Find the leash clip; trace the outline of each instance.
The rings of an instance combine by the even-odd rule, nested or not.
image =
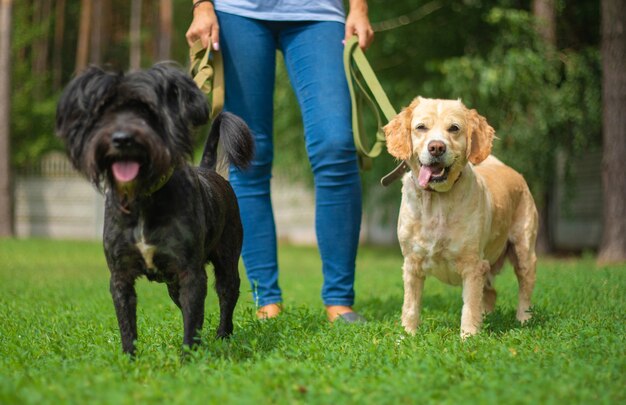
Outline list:
[[[383,187],[387,187],[388,186],[401,177],[406,173],[410,171],[409,165],[403,160],[398,166],[385,176],[381,178],[380,182]]]

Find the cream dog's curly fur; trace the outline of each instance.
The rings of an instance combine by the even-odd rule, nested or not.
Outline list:
[[[398,226],[398,237],[403,255],[404,304],[402,310],[402,324],[408,333],[414,333],[420,321],[421,298],[425,277],[431,275],[448,284],[463,286],[463,305],[461,321],[461,338],[476,334],[480,328],[483,313],[494,310],[496,294],[493,284],[494,277],[500,270],[506,256],[512,261],[519,284],[517,318],[521,323],[530,319],[530,300],[535,281],[536,258],[535,247],[538,224],[538,215],[532,196],[522,176],[490,155],[495,131],[475,110],[469,110],[458,100],[427,99],[418,97],[384,128],[389,154],[406,161],[412,170],[404,176]]]

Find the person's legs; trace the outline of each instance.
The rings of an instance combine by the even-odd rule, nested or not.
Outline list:
[[[242,171],[232,167],[229,174],[231,183],[238,198],[244,230],[244,239],[242,255],[248,278],[251,284],[255,304],[259,307],[282,302],[278,281],[277,249],[275,225],[270,196],[270,184],[273,155],[273,100],[275,69],[276,38],[263,22],[230,14],[218,12],[220,28],[220,45],[224,60],[225,76],[225,109],[241,117],[251,128],[255,141],[255,156],[251,165],[247,170]]]
[[[306,145],[314,176],[316,201],[316,230],[319,248],[323,264],[324,283],[321,298],[326,306],[351,307],[354,302],[354,288],[355,262],[361,222],[361,186],[356,154],[351,131],[351,104],[343,67],[343,47],[344,25],[336,22],[307,22],[292,25],[281,31],[280,44],[290,78],[300,105],[304,121]],[[329,316],[333,319],[335,315],[329,309]]]

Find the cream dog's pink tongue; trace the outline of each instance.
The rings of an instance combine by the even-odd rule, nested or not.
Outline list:
[[[423,165],[420,168],[418,176],[418,181],[419,185],[423,188],[427,187],[433,172],[433,166],[429,166]]]
[[[139,172],[140,167],[139,163],[132,161],[120,161],[112,164],[112,171],[114,176],[117,181],[122,182],[128,182],[134,180],[137,176]]]

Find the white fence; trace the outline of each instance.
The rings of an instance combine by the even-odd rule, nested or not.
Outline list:
[[[552,193],[551,215],[552,221],[550,225],[552,242],[556,248],[566,251],[570,250],[593,249],[599,246],[602,235],[602,208],[603,204],[602,191],[602,156],[600,151],[589,151],[584,158],[577,160],[571,169],[569,191],[565,185],[565,179],[564,156],[560,155],[557,161],[557,174]]]
[[[64,239],[100,239],[102,234],[104,207],[103,197],[82,177],[74,170],[63,154],[53,153],[43,160],[41,167],[31,172],[17,176],[15,187],[15,208],[16,230],[18,237],[44,237]],[[601,190],[601,154],[592,152],[584,162],[579,162],[574,169],[575,189],[565,204],[560,203],[566,198],[562,178],[562,172],[558,172],[551,210],[552,222],[549,226],[551,231],[553,244],[557,249],[576,250],[598,247],[601,235],[601,212],[602,207]],[[314,217],[314,194],[308,186],[275,177],[272,181],[272,200],[279,239],[297,244],[315,244]],[[379,244],[396,244],[395,226],[400,198],[399,194],[397,205],[383,209],[368,209],[363,219],[361,241]]]
[[[88,182],[75,171],[62,153],[51,153],[44,158],[40,166],[30,171],[17,176],[15,184],[15,229],[18,237],[45,237],[63,239],[97,239],[101,237],[103,223],[104,199]]]
[[[100,239],[102,234],[104,210],[104,199],[90,183],[76,172],[62,153],[52,153],[43,160],[40,168],[18,175],[15,186],[15,206],[16,232],[18,237],[40,237],[64,239]],[[314,198],[312,190],[305,185],[274,178],[272,182],[272,195],[278,239],[297,244],[315,244],[314,219]],[[390,228],[364,224],[363,238],[368,235],[367,240],[390,243],[395,242],[394,225]]]

